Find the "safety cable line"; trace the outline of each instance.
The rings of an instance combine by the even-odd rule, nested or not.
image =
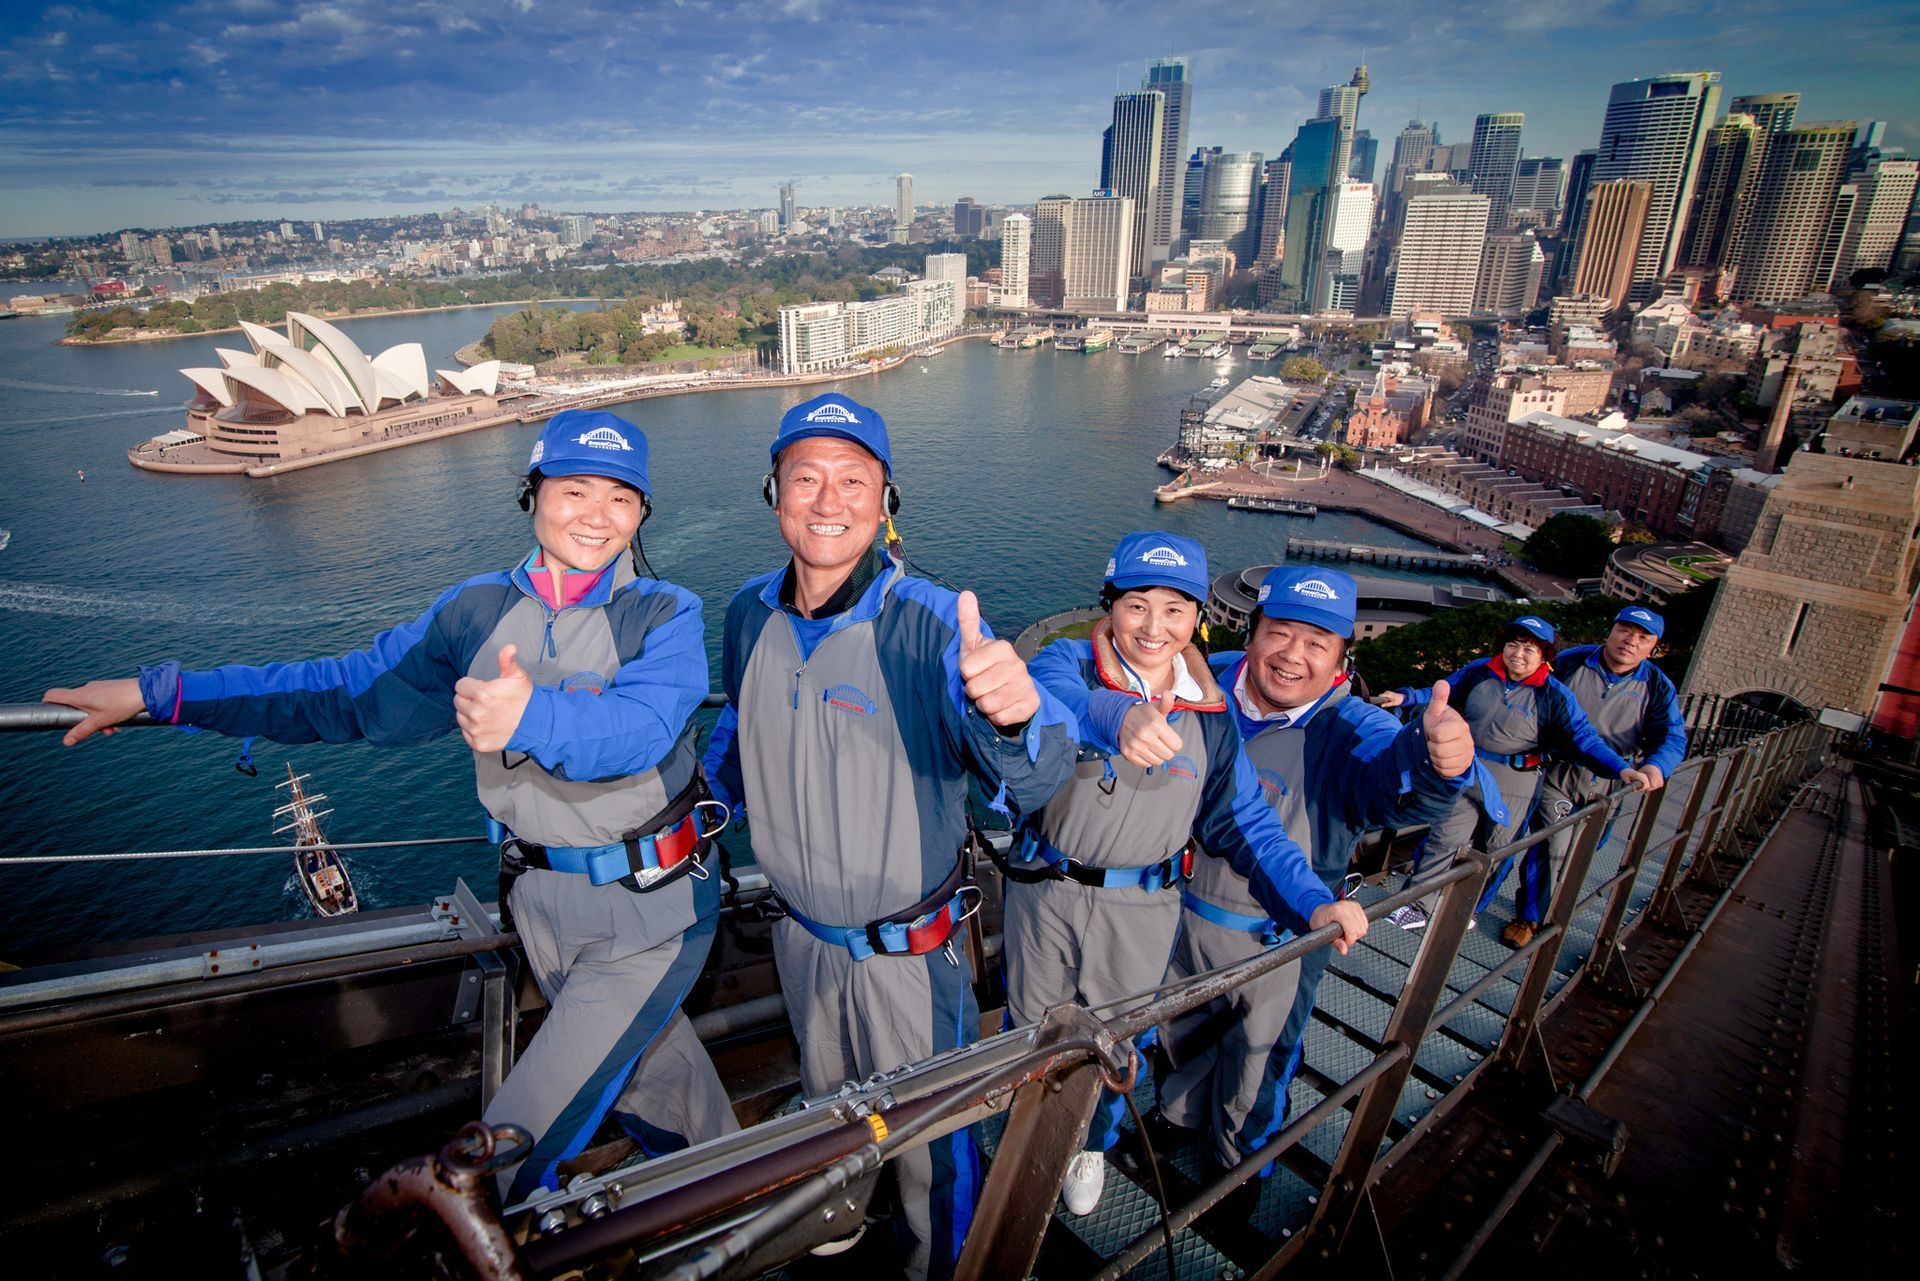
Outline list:
[[[0,856],[0,867],[15,865],[130,861],[167,858],[188,858],[299,853],[325,850],[350,851],[457,844],[493,843],[485,836],[469,836],[362,842],[332,842],[322,845],[284,845],[237,848],[218,848],[55,855]]]

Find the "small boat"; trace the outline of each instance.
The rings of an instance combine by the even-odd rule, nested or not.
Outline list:
[[[317,821],[333,811],[313,808],[327,799],[324,794],[305,795],[301,784],[311,775],[296,775],[290,762],[287,768],[288,778],[275,787],[290,789],[290,802],[273,811],[275,819],[284,817],[289,820],[275,829],[275,835],[292,831],[295,837],[294,867],[297,879],[316,912],[323,917],[341,916],[357,912],[359,903],[344,862],[338,852],[327,844]]]
[[[1231,378],[1224,376],[1215,377],[1208,386],[1215,389],[1222,389],[1228,387],[1231,383]]]

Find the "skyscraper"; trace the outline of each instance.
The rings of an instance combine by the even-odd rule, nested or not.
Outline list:
[[[954,236],[960,239],[979,238],[985,230],[986,210],[969,196],[961,196],[953,207]]]
[[[913,174],[901,173],[896,176],[895,221],[897,227],[905,228],[910,226],[914,220]]]
[[[780,227],[784,230],[791,228],[796,219],[796,202],[794,185],[790,183],[779,187],[779,213]]]
[[[1132,266],[1130,257],[1134,236],[1135,203],[1131,198],[1100,190],[1087,198],[1074,198],[1068,206],[1066,224],[1063,305],[1071,309],[1118,311],[1126,308]]]
[[[1367,129],[1355,130],[1348,175],[1353,181],[1374,184],[1378,153],[1378,142]]]
[[[1129,257],[1136,275],[1150,270],[1156,209],[1161,200],[1161,148],[1166,100],[1158,90],[1118,95],[1113,100],[1112,123],[1105,135],[1101,167],[1100,188],[1132,200],[1135,213]]]
[[[1160,198],[1153,211],[1149,242],[1152,262],[1164,261],[1170,256],[1171,246],[1182,235],[1181,210],[1174,202],[1183,178],[1182,162],[1186,154],[1192,86],[1188,61],[1183,58],[1165,58],[1149,64],[1143,88],[1159,92],[1164,99],[1159,147],[1159,171],[1155,185]]]
[[[1732,99],[1728,115],[1743,115],[1752,120],[1754,126],[1747,153],[1744,182],[1733,209],[1721,256],[1721,263],[1734,263],[1744,254],[1743,245],[1752,214],[1752,205],[1771,142],[1790,130],[1795,123],[1800,97],[1798,92],[1742,95]]]
[[[1576,263],[1578,243],[1584,221],[1593,168],[1598,154],[1596,150],[1583,150],[1576,153],[1570,165],[1563,206],[1564,211],[1558,260],[1551,268],[1556,289],[1571,277]]]
[[[1760,152],[1756,146],[1756,123],[1753,117],[1734,110],[1709,130],[1692,206],[1676,262],[1683,266],[1719,268],[1726,260],[1736,222],[1745,203],[1755,167],[1753,161]]]
[[[930,282],[945,281],[952,283],[952,323],[956,329],[963,323],[966,305],[967,255],[963,253],[929,254],[925,260],[925,279]]]
[[[1265,162],[1257,226],[1256,260],[1262,263],[1277,261],[1284,232],[1284,222],[1292,163],[1290,148],[1281,158]]]
[[[1856,124],[1855,120],[1800,125],[1770,139],[1750,202],[1750,215],[1737,249],[1736,274],[1731,293],[1737,300],[1766,302],[1794,299],[1814,287],[1823,244],[1827,239],[1836,198],[1851,147]]]
[[[1197,148],[1186,162],[1182,177],[1182,193],[1180,234],[1189,237],[1196,236],[1207,165],[1212,157],[1221,154],[1223,148],[1214,146]]]
[[[1352,312],[1357,300],[1367,244],[1373,221],[1375,190],[1372,184],[1348,181],[1336,184],[1320,275],[1316,284],[1315,311]]]
[[[1549,234],[1557,228],[1562,202],[1562,191],[1567,178],[1564,159],[1552,157],[1522,157],[1518,162],[1509,214],[1510,219],[1518,220],[1522,210],[1530,211],[1533,221]]]
[[[1640,274],[1637,259],[1646,249],[1645,227],[1654,191],[1652,184],[1644,181],[1600,181],[1591,186],[1572,284],[1573,295],[1608,296],[1614,309],[1626,302]]]
[[[1263,158],[1258,152],[1223,153],[1210,157],[1205,173],[1196,239],[1222,240],[1241,263],[1249,262],[1253,256],[1252,239],[1255,189]]]
[[[1649,301],[1657,282],[1672,270],[1692,200],[1707,133],[1715,119],[1720,93],[1719,72],[1704,71],[1662,75],[1617,84],[1612,87],[1592,172],[1594,182],[1637,181],[1649,183],[1651,191],[1641,242],[1634,264],[1630,296],[1633,301]]]
[[[1854,272],[1888,270],[1914,200],[1917,180],[1920,180],[1920,161],[1896,156],[1877,156],[1850,177],[1860,189],[1835,274],[1835,285],[1848,284]]]
[[[1063,300],[1064,273],[1067,224],[1072,198],[1065,195],[1049,195],[1037,201],[1033,224],[1028,293],[1035,302],[1048,306],[1060,306]]]
[[[1334,181],[1345,181],[1351,164],[1360,100],[1368,91],[1371,84],[1365,64],[1358,66],[1347,84],[1327,87],[1320,92],[1317,115],[1321,118],[1336,118],[1339,122],[1340,131]]]
[[[1474,308],[1476,312],[1504,317],[1519,317],[1531,312],[1537,305],[1545,259],[1535,234],[1529,230],[1514,234],[1489,235],[1484,249]]]
[[[1027,216],[1016,212],[1008,214],[1002,223],[1001,242],[1001,297],[1003,305],[1025,307],[1029,299],[1029,276],[1032,221]]]
[[[1300,125],[1290,149],[1293,157],[1289,176],[1281,268],[1272,301],[1274,311],[1309,313],[1316,296],[1316,284],[1324,253],[1324,239],[1332,210],[1333,193],[1341,171],[1337,164],[1341,147],[1341,125],[1337,117],[1324,117]]]
[[[1471,188],[1475,193],[1487,196],[1490,202],[1489,227],[1494,234],[1504,230],[1519,162],[1524,112],[1485,113],[1477,117],[1471,147],[1469,167]]]
[[[1394,318],[1403,319],[1414,311],[1436,312],[1444,317],[1465,317],[1473,311],[1490,211],[1490,199],[1451,182],[1437,181],[1408,189],[1389,311]]]

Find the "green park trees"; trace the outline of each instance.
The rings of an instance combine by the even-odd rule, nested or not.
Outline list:
[[[1596,576],[1601,573],[1615,546],[1611,533],[1605,523],[1593,517],[1562,512],[1549,518],[1523,545],[1522,554],[1528,562],[1549,573],[1575,578]]]

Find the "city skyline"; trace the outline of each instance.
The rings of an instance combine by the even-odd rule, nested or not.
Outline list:
[[[52,5],[20,18],[0,45],[0,237],[80,234],[260,218],[364,218],[494,202],[588,211],[774,208],[780,184],[793,179],[801,206],[889,204],[896,172],[916,173],[918,203],[1029,204],[1050,191],[1090,192],[1115,93],[1136,92],[1148,62],[1173,55],[1190,60],[1193,88],[1186,144],[1278,155],[1328,85],[1343,84],[1363,58],[1372,74],[1360,124],[1389,138],[1409,119],[1438,120],[1445,142],[1466,143],[1481,113],[1525,112],[1527,154],[1566,157],[1597,142],[1611,84],[1677,70],[1718,70],[1727,96],[1799,91],[1802,119],[1886,119],[1888,145],[1920,151],[1920,109],[1905,88],[1920,53],[1920,21],[1907,7],[1862,0],[1826,9],[1816,42],[1778,38],[1798,11],[1752,4],[1629,2],[1555,14],[1516,4],[1444,16],[1397,0],[1336,22],[1313,5],[1113,4],[1094,22],[1084,6],[915,10],[808,0],[751,6],[728,0],[651,6],[640,16],[600,3],[323,3],[292,11],[260,0],[86,9]],[[1004,39],[1015,17],[1049,33],[1044,49]]]

